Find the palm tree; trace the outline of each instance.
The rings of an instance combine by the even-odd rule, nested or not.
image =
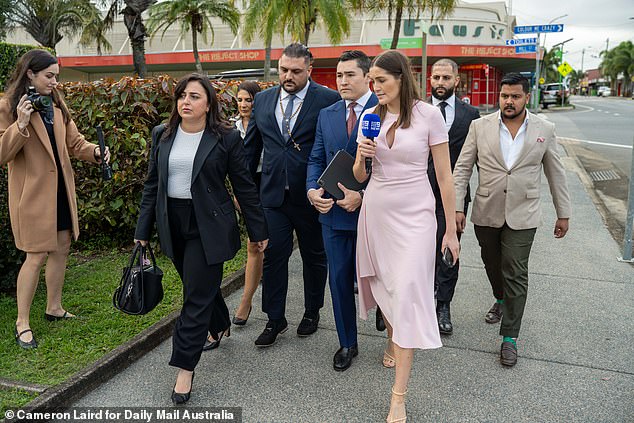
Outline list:
[[[35,40],[43,46],[55,50],[56,44],[60,42],[65,35],[71,37],[82,32],[87,21],[94,19],[99,12],[95,6],[88,0],[14,0],[8,18],[11,24],[22,26]]]
[[[614,66],[616,69],[617,73],[623,75],[623,96],[628,96],[629,98],[632,78],[634,74],[634,44],[630,41],[623,41],[613,50],[615,51],[613,59]]]
[[[231,1],[225,0],[169,0],[154,5],[149,8],[150,15],[148,23],[148,30],[152,37],[162,28],[162,37],[167,29],[178,21],[183,35],[191,30],[193,52],[196,65],[196,69],[199,73],[203,72],[198,53],[198,33],[202,34],[203,40],[207,43],[207,33],[211,33],[211,43],[213,43],[214,31],[211,18],[216,17],[228,24],[233,34],[237,33],[240,22],[240,14]]]
[[[277,29],[281,33],[279,18],[285,7],[286,0],[254,0],[249,2],[244,18],[243,31],[243,37],[246,43],[252,42],[256,33],[264,39],[265,49],[264,74],[263,80],[267,82],[270,78],[271,54],[272,40],[273,34]]]
[[[377,13],[388,11],[388,28],[393,28],[393,33],[391,49],[396,49],[399,41],[402,18],[404,13],[411,18],[419,19],[422,14],[427,11],[430,12],[431,20],[442,18],[450,13],[456,7],[456,0],[353,0],[352,2],[357,9]]]
[[[318,23],[324,24],[330,42],[333,44],[338,44],[342,41],[343,37],[349,34],[350,29],[349,18],[349,14],[345,6],[346,1],[338,0],[285,0],[285,10],[281,17],[283,27],[287,29],[293,39],[307,45],[310,35],[315,29]]]
[[[7,23],[8,19],[8,15],[11,9],[11,0],[0,0],[0,41],[4,39],[6,35]]]
[[[600,53],[601,58],[602,56],[602,61],[599,67],[603,75],[608,77],[612,91],[615,92],[616,84],[619,72],[616,65],[615,60],[616,53],[614,48],[613,50],[605,50]]]
[[[110,5],[101,29],[105,32],[113,27],[115,21],[115,17],[119,14],[124,14],[124,24],[127,30],[131,45],[135,72],[140,78],[144,78],[147,72],[146,68],[145,53],[145,41],[147,37],[147,32],[143,22],[142,14],[157,0],[101,0],[102,5]],[[95,31],[97,39],[99,38],[99,31]],[[98,43],[98,52],[100,47]]]

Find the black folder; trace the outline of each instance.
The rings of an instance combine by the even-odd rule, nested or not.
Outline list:
[[[363,189],[365,184],[357,181],[353,174],[353,170],[354,158],[344,150],[339,150],[319,178],[317,182],[327,192],[333,197],[338,200],[345,198],[343,192],[336,183],[340,182],[348,189],[356,191]]]

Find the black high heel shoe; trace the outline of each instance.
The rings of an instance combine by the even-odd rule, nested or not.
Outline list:
[[[217,340],[211,333],[210,335],[214,340],[213,342],[209,340],[209,334],[208,336],[203,347],[203,351],[212,350],[218,348],[223,337],[224,336],[230,337],[230,327],[224,331],[219,333],[219,335],[217,335]]]
[[[232,322],[233,324],[238,326],[242,326],[246,325],[248,319],[250,315],[252,308],[252,306],[251,306],[248,313],[246,318],[244,320],[236,316],[238,315],[234,315]]]
[[[173,391],[171,395],[172,402],[176,405],[180,405],[184,404],[189,401],[190,398],[193,385],[194,375],[195,377],[195,371],[193,371],[191,380],[190,385],[190,390],[186,393],[178,393],[175,391],[176,383],[175,383]]]
[[[26,341],[21,340],[21,336],[26,333],[31,332],[31,334],[33,334],[32,330],[30,328],[22,331],[18,333],[17,326],[14,330],[14,333],[16,342],[21,348],[26,349],[33,349],[38,347],[38,345],[33,335],[31,341],[26,342]]]

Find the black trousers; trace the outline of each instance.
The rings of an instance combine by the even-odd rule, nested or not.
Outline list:
[[[495,298],[504,301],[502,308],[503,314],[500,329],[500,336],[518,337],[521,325],[521,321],[525,307],[528,289],[528,265],[530,252],[536,231],[536,228],[521,230],[513,230],[505,224],[501,227],[497,228],[474,225],[476,237],[481,248],[481,255]]]
[[[446,229],[446,224],[444,210],[436,210],[437,229],[436,238],[435,282],[436,301],[447,302],[451,302],[453,298],[459,274],[459,269],[460,261],[458,260],[454,266],[450,268],[442,261],[442,242]],[[457,233],[459,242],[461,238],[461,233]]]
[[[168,199],[168,213],[174,253],[173,263],[181,278],[183,286],[183,305],[174,329],[172,354],[169,365],[192,371],[199,361],[208,331],[216,333],[226,330],[230,325],[229,312],[221,293],[220,289],[223,273],[223,263],[207,264],[193,207],[190,200]]]
[[[269,320],[278,320],[285,317],[286,300],[288,288],[288,263],[292,252],[293,242],[293,230],[297,235],[299,248],[302,259],[304,287],[304,302],[305,310],[309,312],[317,312],[324,304],[324,294],[327,274],[326,257],[322,238],[321,227],[316,210],[310,206],[291,204],[287,194],[282,205],[277,208],[264,208],[269,231],[269,242],[265,253],[263,269],[262,302],[263,311],[267,313]]]

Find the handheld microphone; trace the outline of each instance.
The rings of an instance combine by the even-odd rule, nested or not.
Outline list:
[[[381,127],[380,117],[376,114],[367,114],[363,116],[360,126],[363,136],[371,140],[372,140],[379,135]],[[367,157],[365,160],[365,168],[366,174],[370,174],[372,170],[372,158]]]
[[[100,154],[102,170],[102,178],[106,181],[111,180],[113,176],[113,172],[109,164],[104,160],[105,150],[105,144],[103,132],[101,126],[97,125],[95,128],[97,133],[98,143],[100,150]]]

